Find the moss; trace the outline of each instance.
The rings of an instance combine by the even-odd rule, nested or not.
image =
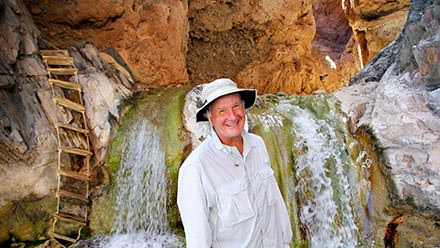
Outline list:
[[[132,122],[136,115],[137,108],[134,106],[128,108],[128,109],[121,119],[120,124],[116,127],[115,134],[111,142],[108,152],[108,161],[107,166],[112,176],[118,171],[120,165],[122,150],[122,145],[124,141],[126,133],[130,127]]]
[[[186,147],[191,145],[190,142],[189,135],[183,127],[183,108],[186,94],[190,88],[188,87],[184,87],[171,91],[171,90],[164,93],[164,98],[168,99],[170,104],[166,106],[165,126],[162,130],[162,142],[165,146],[165,151],[167,170],[167,178],[168,196],[167,200],[168,218],[170,225],[173,229],[180,228],[180,215],[176,204],[177,192],[177,183],[178,173],[181,163],[188,154],[186,154],[189,149]]]
[[[123,146],[126,138],[134,125],[138,122],[147,119],[153,126],[159,130],[161,146],[165,152],[165,161],[167,168],[167,178],[168,196],[167,203],[168,217],[171,227],[179,229],[180,218],[175,201],[177,192],[177,177],[180,166],[189,149],[187,147],[190,143],[188,135],[183,127],[183,114],[182,110],[186,94],[191,87],[187,86],[180,88],[158,89],[137,95],[132,101],[132,105],[128,109],[121,119],[120,123],[113,138],[109,151],[108,167],[111,173],[111,177],[114,178],[120,166]],[[109,214],[100,214],[94,220],[94,224],[95,233],[107,233],[111,228],[113,211]],[[101,200],[94,202],[95,206],[93,212],[99,213],[102,209],[111,208],[116,196],[112,185],[112,189]]]
[[[116,214],[113,206],[116,199],[114,187],[113,185],[104,195],[98,198],[95,198],[92,204],[89,220],[89,231],[91,236],[103,234],[111,234],[112,228],[114,222],[113,218]]]
[[[46,236],[46,233],[52,222],[52,215],[55,211],[56,207],[56,201],[54,197],[48,197],[40,199],[36,199],[33,197],[29,197],[20,201],[20,204],[11,203],[4,205],[0,210],[0,244],[12,239],[19,241],[34,241]]]

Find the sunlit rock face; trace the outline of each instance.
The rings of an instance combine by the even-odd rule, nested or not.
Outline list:
[[[310,93],[317,90],[326,90],[324,79],[327,75],[326,70],[330,71],[334,61],[325,61],[325,55],[320,57],[320,49],[314,49],[312,44],[317,33],[316,14],[322,17],[319,21],[319,34],[323,37],[322,19],[326,19],[330,16],[325,14],[323,9],[318,3],[315,14],[312,6],[313,1],[264,1],[216,2],[199,0],[190,2],[189,8],[190,30],[189,52],[187,58],[188,70],[193,81],[197,83],[204,83],[220,76],[227,76],[233,78],[241,85],[258,89],[260,93],[275,92],[282,91],[288,93]],[[337,56],[333,56],[336,62],[348,39],[341,39],[342,45],[338,44],[338,49],[329,48],[329,43],[321,42],[321,49],[336,50]],[[335,21],[339,18],[343,21],[345,17],[342,9],[336,13]],[[344,37],[349,32],[347,22],[341,29]],[[337,27],[340,22],[332,23]]]
[[[355,40],[359,51],[359,58],[363,66],[369,61],[383,48],[396,39],[402,29],[407,17],[410,0],[397,1],[377,0],[373,1],[361,0],[356,1],[350,0],[343,0],[342,5],[353,31]]]
[[[101,50],[112,47],[116,49],[133,72],[134,77],[140,82],[136,88],[146,88],[154,86],[175,85],[189,82],[185,66],[185,58],[188,34],[187,5],[186,1],[171,0],[167,1],[133,1],[111,0],[89,1],[80,0],[70,1],[48,1],[25,1],[31,12],[48,45],[52,43],[57,46],[63,48],[71,46],[76,42],[82,40],[90,41]]]
[[[42,34],[46,46],[68,47],[80,40],[90,41],[101,50],[111,47],[117,50],[130,68],[138,83],[134,88],[143,89],[152,87],[185,84],[191,81],[198,84],[207,82],[219,77],[229,77],[237,81],[240,85],[258,89],[262,93],[284,92],[289,93],[310,93],[318,91],[333,91],[343,85],[382,48],[395,39],[405,21],[408,1],[399,2],[377,1],[371,4],[366,1],[312,0],[295,1],[291,0],[219,1],[196,0],[184,1],[171,0],[157,1],[116,1],[102,0],[94,2],[79,0],[65,2],[53,1],[27,1],[26,2]]]
[[[366,4],[345,6],[341,1],[288,1],[260,1],[220,2],[199,0],[190,2],[189,7],[190,33],[189,50],[187,57],[188,71],[192,80],[198,83],[205,83],[217,77],[227,76],[233,78],[241,85],[258,89],[260,93],[280,92],[293,93],[310,93],[318,91],[334,91],[342,85],[381,49],[395,39],[405,21],[407,3],[400,8],[388,8],[385,15],[378,2],[374,4],[375,8],[368,10],[370,14],[381,18],[378,23],[375,18],[365,19],[353,21],[354,16],[351,12],[363,10]],[[371,56],[363,58],[358,39],[352,32],[353,27],[368,33],[368,47]],[[367,42],[362,41],[362,46]]]

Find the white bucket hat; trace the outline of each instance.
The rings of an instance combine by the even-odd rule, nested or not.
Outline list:
[[[252,89],[239,89],[236,84],[230,79],[224,78],[220,78],[209,83],[205,85],[202,91],[201,95],[203,106],[199,108],[196,114],[196,122],[208,121],[205,115],[208,108],[209,104],[220,97],[231,94],[236,93],[240,94],[242,99],[245,104],[245,108],[248,108],[254,105],[256,98],[256,94],[257,96],[256,90]]]

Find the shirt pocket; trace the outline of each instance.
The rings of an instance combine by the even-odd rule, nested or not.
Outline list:
[[[258,171],[258,177],[260,181],[261,186],[261,190],[260,194],[265,196],[265,199],[268,205],[271,206],[275,204],[276,203],[275,194],[277,189],[275,187],[277,186],[275,180],[274,176],[274,172],[271,167],[268,166],[263,168]]]
[[[221,225],[226,228],[231,227],[240,223],[254,216],[255,215],[250,201],[249,194],[249,190],[247,185],[241,180],[225,185],[218,189],[218,198],[219,220],[221,221]]]

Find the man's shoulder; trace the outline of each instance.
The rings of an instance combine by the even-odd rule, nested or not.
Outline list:
[[[193,150],[185,160],[181,166],[186,165],[188,166],[190,164],[194,166],[195,165],[199,165],[201,164],[200,157],[204,155],[202,154],[209,153],[209,152],[210,147],[209,142],[206,141],[208,140],[205,140]]]
[[[256,134],[252,133],[247,133],[249,141],[253,144],[260,145],[264,145],[264,141],[262,137]]]

